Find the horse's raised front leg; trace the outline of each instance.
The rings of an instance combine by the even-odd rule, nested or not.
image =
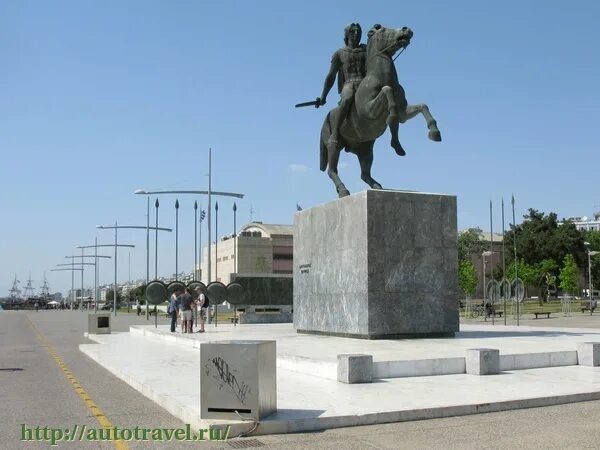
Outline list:
[[[400,118],[398,112],[398,107],[394,93],[394,90],[389,86],[384,86],[375,98],[367,104],[367,113],[370,119],[374,119],[379,117],[387,106],[388,114],[386,118],[386,123],[390,130],[391,136],[391,140],[390,144],[395,151],[399,156],[403,156],[406,154],[399,141],[398,132]]]
[[[371,169],[373,161],[373,149],[374,141],[370,141],[372,142],[363,143],[360,148],[356,149],[356,151],[359,161],[361,169],[361,179],[366,183],[373,189],[382,189],[382,187],[377,181],[372,178],[371,173]]]
[[[426,121],[429,132],[428,136],[430,140],[438,142],[441,141],[441,134],[438,128],[435,120],[431,114],[427,105],[425,104],[417,104],[413,105],[407,105],[404,121],[401,117],[401,123],[414,117],[421,112]]]
[[[341,198],[350,195],[349,191],[341,180],[338,175],[338,164],[340,152],[344,146],[337,143],[331,142],[327,144],[328,156],[328,169],[327,173],[334,183],[339,197]]]

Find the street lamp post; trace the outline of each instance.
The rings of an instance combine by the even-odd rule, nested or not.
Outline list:
[[[236,215],[237,207],[235,202],[234,201],[233,208],[233,220],[234,248],[234,263],[233,270],[237,275],[237,269],[238,265],[237,260],[237,234],[236,219]]]
[[[215,280],[218,281],[218,263],[217,259],[218,255],[218,202],[215,202]]]
[[[83,266],[86,265],[94,265],[95,267],[95,263],[91,263],[81,262],[73,263],[73,259],[71,263],[63,264],[57,264],[57,266],[72,266],[76,264],[81,267],[81,273],[82,277],[81,284],[80,298],[79,307],[80,310],[83,310],[83,299],[84,293],[83,276],[84,270]],[[74,258],[75,257],[71,257],[69,258]]]
[[[197,201],[194,201],[194,249],[193,268],[194,274],[193,279],[196,280],[198,279],[198,268],[196,267],[197,251],[197,239],[198,235],[197,230],[198,221],[197,216],[197,210],[198,208]]]
[[[520,324],[520,303],[518,297],[518,261],[517,257],[516,236],[516,231],[515,208],[515,202],[514,195],[512,195],[511,198],[512,211],[513,225],[513,244],[514,252],[515,274],[515,296],[517,312],[517,326],[521,325]]]
[[[94,258],[94,263],[86,263],[85,265],[94,265],[94,275],[95,273],[94,282],[94,295],[95,309],[97,312],[97,290],[98,268],[99,264],[98,263],[99,258],[106,258],[110,259],[112,256],[97,255],[97,249],[98,245],[97,244],[93,246],[76,246],[76,248],[80,248],[82,249],[96,247],[95,255],[80,255],[68,256],[64,258],[71,258],[73,262],[68,265],[74,266],[73,265],[74,258],[82,258],[82,263],[84,258]],[[82,281],[82,297],[83,295],[83,279]]]
[[[487,321],[487,295],[486,274],[486,259],[485,261],[486,256],[491,256],[495,253],[499,252],[489,250],[491,251],[486,251],[482,253],[483,271],[483,287],[484,309],[484,321]],[[495,295],[495,289],[490,291],[492,298],[491,300],[492,304],[492,321],[494,316],[493,303],[493,299]],[[493,274],[491,274],[491,280],[493,280]],[[490,263],[494,262],[490,258]],[[494,288],[493,284],[491,288]]]
[[[72,279],[71,300],[71,311],[73,308],[73,303],[74,283],[74,272],[77,271],[83,271],[83,268],[79,268],[71,267],[69,268],[51,269],[51,271],[71,271],[72,275]],[[66,264],[73,266],[73,261],[71,264]]]
[[[158,198],[156,198],[155,205],[155,279],[157,279],[158,257],[158,214],[159,202]]]
[[[212,204],[211,201],[213,195],[239,198],[243,198],[245,194],[212,191],[212,187],[211,148],[209,148],[209,159],[208,164],[209,168],[208,179],[208,191],[196,190],[164,190],[148,191],[141,189],[136,190],[134,194],[144,195],[167,194],[193,194],[208,195],[208,211],[207,209],[208,217],[208,243],[209,247],[207,266],[207,284],[211,282],[212,277],[211,270],[210,247],[211,243],[211,208]]]
[[[201,281],[202,275],[201,269],[202,253],[202,223],[205,218],[205,210],[201,209],[199,219],[199,240],[198,257],[197,255],[198,263],[198,280]],[[210,252],[209,255],[210,257]]]
[[[98,247],[114,247],[114,244],[97,244],[97,238],[95,238],[95,245],[79,246],[75,248],[95,248],[95,253],[93,256],[95,259],[96,266],[95,269],[94,296],[95,306],[95,310],[97,313],[98,293],[99,268],[98,262],[98,258],[111,258],[111,256],[106,256],[98,255],[97,252]],[[121,246],[133,248],[133,245],[119,245]]]
[[[593,315],[593,310],[592,306],[593,306],[592,283],[591,260],[591,257],[596,255],[600,253],[599,251],[593,251],[589,249],[590,243],[588,242],[584,242],[584,243],[588,248],[588,289],[590,305],[589,306],[590,311],[590,315]]]
[[[175,236],[175,281],[178,281],[178,217],[179,203],[177,199],[176,200],[175,205],[176,215]]]
[[[117,229],[143,229],[149,231],[150,229],[154,229],[158,231],[166,231],[170,232],[173,230],[169,228],[153,227],[149,227],[148,224],[144,226],[131,225],[119,226],[116,221],[114,226],[107,226],[97,225],[96,228],[99,229],[115,229],[115,245],[114,243],[115,251],[115,290],[117,286],[117,247],[123,247],[121,246],[132,247],[136,247],[133,245],[126,245],[118,244],[117,239]],[[144,289],[144,294],[146,306],[146,319],[149,320],[149,312],[146,289]],[[146,287],[149,281],[149,266],[147,263],[147,270]],[[147,262],[149,257],[149,242],[147,239],[147,246],[146,250],[147,256]],[[116,290],[115,293],[115,314],[116,316]]]

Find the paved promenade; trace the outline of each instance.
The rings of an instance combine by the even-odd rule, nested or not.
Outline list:
[[[122,428],[185,428],[183,423],[102,368],[78,350],[78,344],[91,343],[82,336],[87,326],[85,313],[65,311],[16,312],[3,311],[0,317],[0,448],[48,448],[51,442],[21,442],[22,425],[48,427],[71,430],[74,426],[91,428],[110,425]],[[338,449],[343,448],[371,449],[424,448],[596,448],[600,437],[600,400],[566,405],[423,421],[338,429],[315,433],[261,436],[247,440],[244,444],[274,448]],[[224,442],[141,442],[133,440],[128,442],[59,442],[59,448],[186,448],[190,447],[213,448],[235,448]],[[558,317],[547,319],[526,319],[520,323],[528,326],[600,328],[600,316],[575,314],[571,317]],[[142,316],[122,314],[112,323],[115,331],[127,331],[130,324],[149,324]],[[502,320],[494,326],[502,327]],[[163,317],[159,322],[167,324]]]

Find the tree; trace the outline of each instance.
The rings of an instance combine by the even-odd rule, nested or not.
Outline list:
[[[113,289],[106,291],[106,297],[105,295],[106,302],[113,302],[114,296],[114,289]],[[117,303],[118,303],[122,300],[122,296],[120,292],[117,289]]]
[[[527,287],[531,285],[535,285],[537,281],[537,276],[538,272],[534,267],[528,264],[522,259],[516,266],[516,271],[514,261],[510,263],[507,269],[507,278],[509,281],[514,279],[516,275],[522,280],[524,285],[526,295],[527,297]]]
[[[144,305],[145,303],[145,285],[141,284],[134,289],[130,291],[130,301],[134,301],[136,297],[140,305]]]
[[[560,272],[560,286],[564,293],[569,293],[574,295],[578,288],[578,282],[577,284],[578,275],[578,271],[577,266],[574,259],[572,255],[566,255],[563,261],[563,266]]]
[[[473,263],[469,260],[459,261],[459,285],[468,298],[473,294],[474,294],[478,283],[477,272]]]
[[[487,244],[481,237],[482,230],[479,228],[469,228],[458,235],[457,245],[458,247],[458,257],[459,261],[463,261],[470,260],[472,254],[481,255],[486,249]]]
[[[571,254],[579,267],[583,267],[586,257],[586,252],[583,236],[570,221],[559,224],[555,213],[546,214],[530,208],[528,214],[524,216],[524,221],[517,226],[511,225],[511,231],[506,233],[506,239],[505,244],[507,248],[513,248],[515,233],[518,257],[530,265],[536,265],[545,260],[552,260],[557,264],[563,261],[567,254]],[[514,257],[512,252],[507,252],[507,260],[512,261]]]
[[[549,293],[549,288],[552,286],[556,287],[556,275],[555,275],[558,271],[558,266],[554,260],[549,259],[545,259],[536,265],[535,269],[537,273],[536,277],[538,286],[540,289],[540,306],[542,306],[543,302],[547,302]]]

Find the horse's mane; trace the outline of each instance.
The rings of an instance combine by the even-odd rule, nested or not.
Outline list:
[[[378,31],[384,28],[380,24],[376,24],[368,31],[367,35],[366,54],[367,52],[366,66],[365,68],[367,72],[369,68],[368,66],[369,62],[377,53],[377,49],[375,44],[378,39],[375,35],[376,35]]]

